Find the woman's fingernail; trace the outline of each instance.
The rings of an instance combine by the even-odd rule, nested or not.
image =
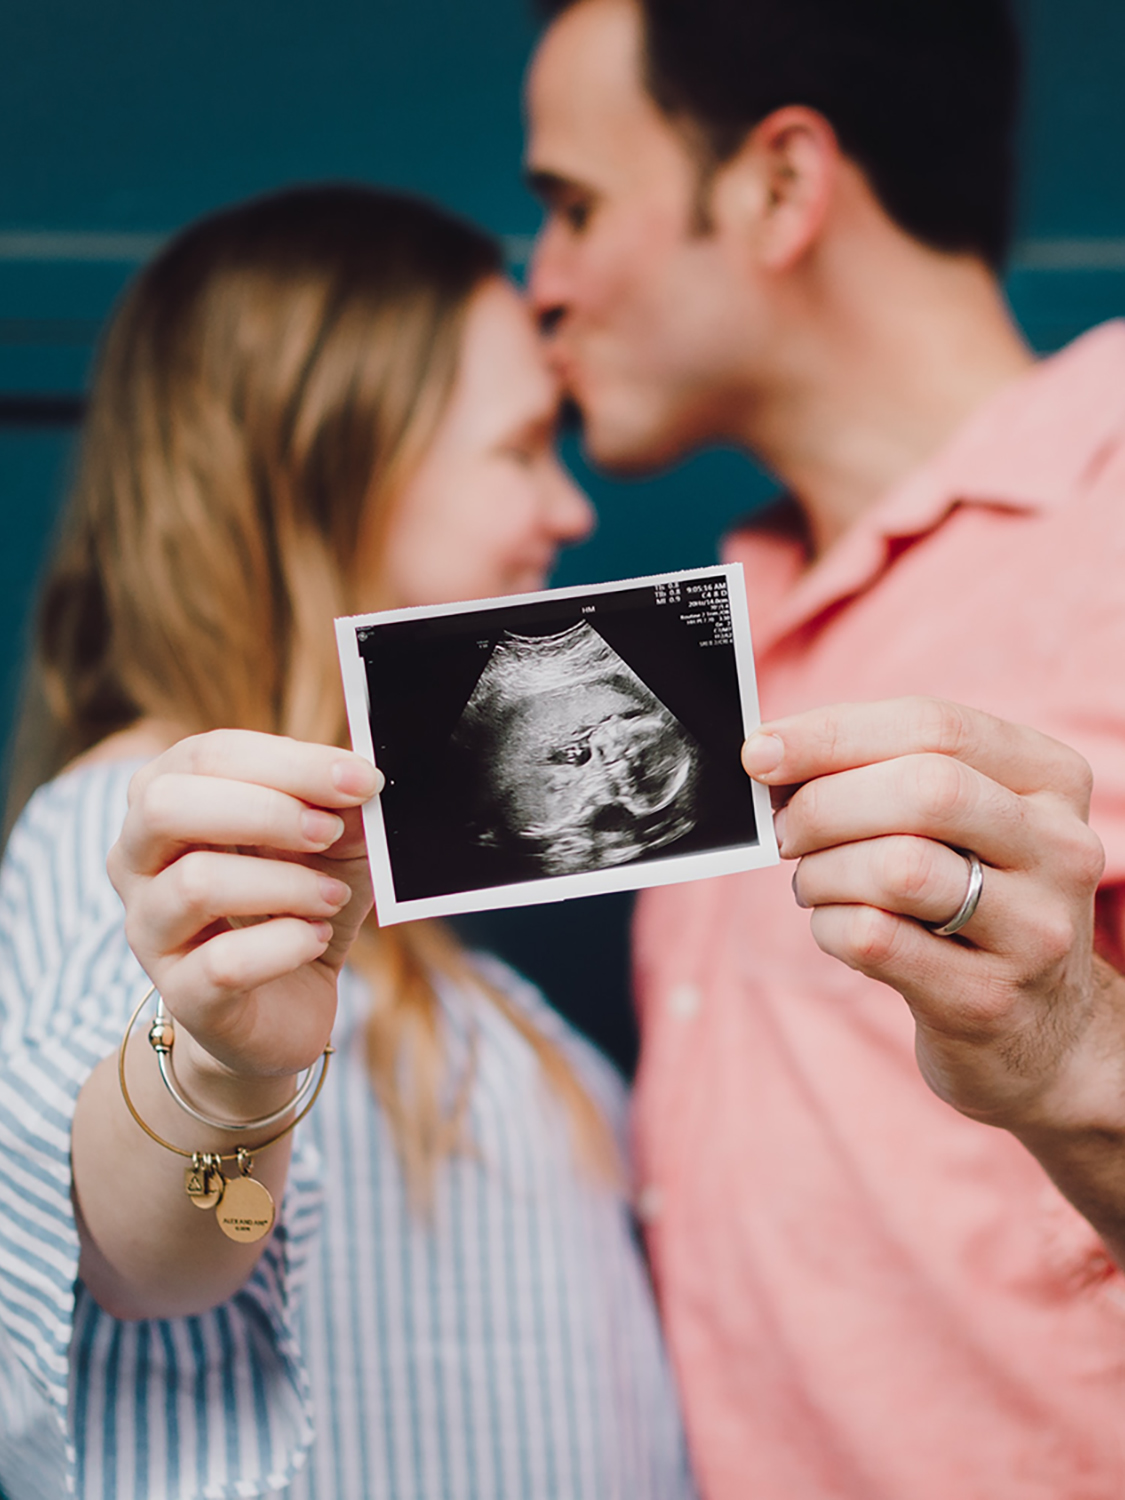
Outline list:
[[[774,813],[774,829],[780,853],[784,854],[784,844],[785,834],[788,817],[788,811],[786,807],[782,807]]]
[[[797,882],[800,869],[800,861],[797,866],[792,877],[791,886],[797,906],[802,909],[809,909],[809,903],[803,900],[798,890]]]
[[[348,901],[352,893],[350,889],[345,883],[328,876],[321,876],[318,881],[320,893],[325,903],[335,908],[343,907]]]
[[[327,847],[335,843],[344,833],[344,820],[335,814],[316,809],[306,809],[301,816],[301,833],[309,843],[319,847]]]
[[[309,924],[318,940],[323,944],[327,945],[331,941],[333,934],[333,929],[331,923],[322,920],[318,920]]]
[[[751,777],[765,776],[777,770],[783,761],[785,747],[779,736],[766,732],[756,732],[745,742],[742,753],[743,767]]]
[[[382,790],[384,783],[384,776],[375,766],[357,757],[342,759],[333,764],[331,774],[332,781],[336,789],[348,796],[360,797],[366,799]]]

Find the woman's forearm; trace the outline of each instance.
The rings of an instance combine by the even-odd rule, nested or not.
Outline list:
[[[150,1140],[128,1112],[119,1086],[116,1054],[100,1062],[79,1094],[72,1130],[73,1186],[81,1246],[79,1274],[87,1289],[107,1312],[122,1319],[181,1316],[205,1311],[228,1299],[248,1280],[269,1238],[239,1244],[223,1234],[214,1210],[198,1208],[187,1194],[184,1173],[191,1163]],[[252,1174],[280,1206],[291,1152],[291,1134],[255,1153],[254,1144],[275,1134],[285,1123],[241,1137],[202,1126],[177,1105],[163,1085],[152,1049],[141,1033],[130,1041],[126,1063],[129,1092],[142,1118],[165,1139],[190,1151],[229,1153],[244,1144],[253,1156]],[[226,1081],[192,1067],[185,1046],[176,1045],[181,1088],[205,1112],[223,1118],[257,1118],[283,1105],[295,1092],[293,1078]],[[238,1175],[237,1165],[228,1161],[222,1168],[230,1179]]]
[[[339,971],[372,901],[360,807],[382,784],[377,769],[348,751],[229,729],[185,739],[142,768],[131,781],[128,814],[106,866],[125,907],[127,939],[175,1020],[175,1070],[184,1094],[204,1114],[219,1120],[262,1119],[294,1098],[296,1074],[318,1061],[332,1033]],[[119,1318],[169,1317],[204,1311],[224,1301],[248,1280],[266,1242],[235,1243],[224,1235],[213,1209],[197,1206],[186,1193],[184,1172],[191,1162],[153,1141],[127,1111],[113,1056],[99,1064],[80,1093],[72,1128],[72,1171],[81,1242],[80,1275],[100,1305]],[[216,1154],[260,1147],[252,1173],[280,1203],[291,1147],[288,1136],[269,1145],[279,1126],[234,1135],[201,1124],[179,1106],[164,1087],[152,1049],[138,1031],[128,1047],[127,1079],[134,1105],[151,1130],[186,1151]],[[231,1179],[240,1174],[233,1161],[223,1168]]]

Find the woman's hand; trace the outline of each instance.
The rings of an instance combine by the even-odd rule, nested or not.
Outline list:
[[[326,1046],[334,1020],[337,976],[372,899],[360,808],[383,784],[379,771],[352,752],[249,731],[221,730],[185,739],[139,771],[132,781],[127,821],[108,858],[109,874],[125,906],[127,939],[178,1023],[177,1067],[202,1074],[196,1086],[222,1112],[247,1117],[248,1080],[287,1077],[311,1065]],[[221,1108],[226,1080],[237,1087],[238,1106]]]
[[[350,752],[257,733],[218,731],[184,740],[136,773],[124,828],[108,859],[109,874],[124,903],[129,942],[176,1020],[175,1067],[181,1086],[198,1107],[220,1118],[252,1121],[293,1099],[293,1075],[314,1063],[328,1042],[335,1014],[337,976],[372,899],[359,808],[382,784],[376,768]],[[115,1055],[101,1061],[81,1089],[72,1126],[71,1158],[81,1251],[79,1275],[99,1304],[119,1319],[183,1316],[217,1306],[247,1281],[266,1242],[234,1243],[185,1195],[182,1162],[140,1130],[121,1099]],[[125,1056],[133,1101],[150,1127],[186,1151],[231,1152],[231,1135],[189,1119],[164,1090],[150,1048],[139,1029]],[[236,1139],[252,1153],[254,1177],[281,1203],[293,1137],[248,1130]]]

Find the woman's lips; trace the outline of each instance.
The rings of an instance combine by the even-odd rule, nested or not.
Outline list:
[[[572,350],[568,350],[552,343],[548,348],[548,358],[550,366],[561,386],[563,394],[580,403],[580,366]]]

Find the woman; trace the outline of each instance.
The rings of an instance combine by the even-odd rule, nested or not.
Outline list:
[[[12,832],[0,881],[4,1058],[0,1075],[0,1488],[14,1495],[136,1495],[658,1497],[690,1494],[676,1412],[649,1292],[612,1165],[623,1095],[608,1066],[502,965],[471,961],[439,930],[375,928],[359,818],[379,774],[339,745],[343,720],[331,625],[333,614],[528,589],[543,583],[558,545],[587,531],[590,511],[552,455],[556,392],[494,246],[477,232],[416,201],[355,188],[293,191],[221,214],[186,232],[140,277],[111,326],[100,361],[66,535],[47,580],[39,641],[44,703],[24,723],[22,763],[41,784]],[[243,1122],[253,1179],[281,1206],[272,1236],[239,1243],[218,1230],[209,1157],[232,1149],[212,1120]],[[175,1021],[173,1080],[197,1115],[175,1102],[140,1027],[124,1054],[136,1114],[167,1144],[199,1155],[188,1166],[141,1129],[123,1099],[115,1053],[149,975]],[[279,1141],[298,1075],[332,1042],[328,1082],[305,1122]]]

